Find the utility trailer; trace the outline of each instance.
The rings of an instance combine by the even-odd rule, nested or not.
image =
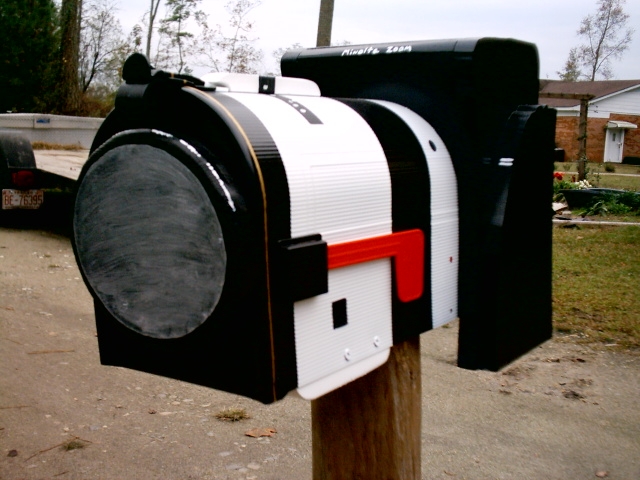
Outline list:
[[[88,158],[89,150],[34,150],[28,138],[21,133],[0,130],[0,225],[22,225],[26,222],[36,221],[40,224],[48,224],[55,227],[69,219],[75,185],[82,167]]]

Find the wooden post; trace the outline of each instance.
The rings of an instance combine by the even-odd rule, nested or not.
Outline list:
[[[321,0],[320,8],[318,30],[316,47],[326,46],[330,46],[334,5],[334,0]]]
[[[586,170],[587,154],[586,156],[587,140],[588,110],[589,101],[596,97],[595,95],[589,94],[565,93],[556,93],[549,92],[545,93],[540,93],[540,98],[568,99],[580,100],[580,110],[578,134],[577,140],[579,141],[578,164],[578,180],[584,180],[586,176]]]
[[[586,171],[587,153],[586,155],[587,141],[588,107],[589,99],[587,98],[580,98],[580,111],[579,128],[578,139],[580,147],[579,146],[578,161],[578,180],[585,180],[586,176]]]
[[[313,480],[372,479],[417,480],[421,478],[421,378],[419,337],[392,347],[388,362],[376,370],[361,378],[312,402],[312,426]]]

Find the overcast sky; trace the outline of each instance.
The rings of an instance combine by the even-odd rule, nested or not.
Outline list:
[[[596,11],[596,0],[404,0],[335,0],[332,41],[359,44],[491,36],[529,41],[537,45],[540,58],[540,78],[558,78],[557,71],[562,69],[570,49],[580,42],[576,32],[583,17]],[[255,22],[255,36],[260,38],[255,45],[265,51],[265,71],[273,70],[271,51],[297,43],[307,47],[315,47],[320,0],[262,0],[262,5],[253,10],[249,17]],[[636,26],[632,45],[621,60],[613,63],[614,79],[640,79],[640,0],[626,0],[625,11],[631,16],[630,25]],[[140,20],[148,6],[150,0],[118,0],[118,14],[126,34]],[[210,23],[227,26],[229,17],[223,8],[228,0],[202,0],[201,8],[210,15]]]

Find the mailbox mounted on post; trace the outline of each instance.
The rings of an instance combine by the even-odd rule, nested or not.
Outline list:
[[[384,364],[391,346],[460,317],[460,366],[496,369],[550,337],[551,225],[549,214],[555,111],[537,105],[537,54],[534,45],[512,40],[480,39],[301,50],[284,55],[281,78],[218,74],[196,79],[153,70],[141,54],[128,58],[115,107],[99,131],[80,178],[74,217],[74,249],[85,281],[94,298],[101,361],[197,383],[271,403],[295,389],[305,398],[316,398]]]

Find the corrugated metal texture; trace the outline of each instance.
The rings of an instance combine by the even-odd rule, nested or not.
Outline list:
[[[290,97],[296,99],[322,120],[323,124],[311,124],[295,109],[280,100],[265,95],[237,94],[232,96],[245,104],[261,119],[276,143],[286,169],[291,201],[291,235],[295,237],[319,233],[328,244],[391,233],[391,187],[385,156],[373,131],[355,112],[342,104],[331,99],[311,97]]]
[[[455,319],[458,315],[458,276],[459,254],[458,205],[457,182],[451,159],[444,145],[440,140],[437,144],[437,151],[428,153],[427,158],[430,176],[431,198],[431,257],[432,301],[433,328],[438,327]],[[435,133],[433,129],[426,138],[432,138]]]
[[[330,244],[379,235],[391,232],[390,208],[391,204],[387,163],[364,162],[359,164],[325,165],[314,165],[311,169],[311,185],[314,195],[313,214],[312,218],[304,218],[299,226],[301,230],[308,229],[316,229],[322,233],[324,239]]]
[[[432,278],[432,305],[433,327],[436,328],[457,318],[458,314],[458,257],[458,218],[432,225],[432,240],[431,244],[432,256],[431,274]]]
[[[319,233],[328,244],[338,243],[391,233],[391,186],[386,157],[373,131],[359,115],[342,103],[326,98],[288,96],[295,101],[291,104],[271,96],[250,94],[228,94],[249,108],[263,123],[276,143],[286,170],[291,209],[291,234],[292,238]],[[367,373],[387,358],[380,354],[392,346],[391,303],[391,259],[384,259],[329,271],[329,292],[294,304],[294,318],[298,385],[308,387],[303,390],[317,396]],[[347,324],[335,329],[332,309],[333,303],[343,299],[347,302]],[[313,124],[299,111],[300,104],[322,122]],[[376,356],[376,361],[366,361]]]
[[[457,318],[459,247],[457,180],[451,159],[445,144],[437,133],[424,119],[405,107],[389,102],[375,101],[392,111],[405,121],[415,134],[425,153],[429,171],[430,184],[431,238],[426,240],[431,250],[432,319],[434,329]]]
[[[294,303],[299,387],[310,384],[391,347],[392,343],[391,312],[391,267],[389,258],[332,270],[329,273],[329,293]],[[347,301],[348,324],[335,330],[332,321],[332,303],[345,298]],[[345,355],[348,349],[349,360]],[[359,376],[368,372],[364,371]]]

